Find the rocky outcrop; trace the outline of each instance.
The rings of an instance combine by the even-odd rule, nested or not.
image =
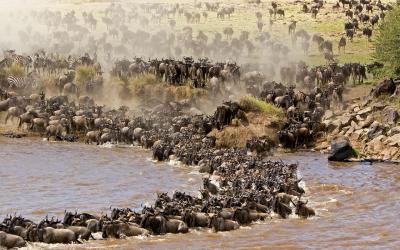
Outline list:
[[[323,121],[327,129],[327,134],[326,138],[318,143],[316,150],[329,151],[329,145],[331,145],[332,154],[329,159],[336,160],[341,160],[350,153],[349,145],[357,149],[362,156],[369,158],[384,160],[400,160],[400,129],[398,109],[388,102],[376,101],[372,100],[363,104],[357,103],[349,105],[349,109],[338,112],[325,114]],[[386,86],[390,85],[390,81],[385,81]],[[388,88],[380,87],[380,91]]]

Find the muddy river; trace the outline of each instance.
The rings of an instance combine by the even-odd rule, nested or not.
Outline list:
[[[361,164],[357,163],[332,165],[327,162],[326,156],[315,153],[297,153],[299,154],[282,156],[283,161],[299,163],[299,171],[305,183],[309,204],[316,209],[317,216],[311,219],[303,220],[294,217],[286,220],[276,219],[242,228],[234,232],[220,233],[212,233],[207,230],[195,230],[185,235],[171,235],[123,240],[91,241],[82,245],[57,245],[33,244],[31,248],[45,248],[101,249],[107,247],[122,249],[208,249],[213,248],[226,249],[237,248],[241,249],[290,248],[371,248],[394,249],[400,245],[399,233],[400,221],[398,217],[400,209],[400,166],[385,164]],[[193,193],[197,191],[201,183],[201,176],[195,169],[170,163],[155,163],[151,161],[149,152],[139,148],[123,148],[91,146],[79,144],[43,142],[37,139],[9,139],[0,137],[0,216],[15,212],[37,221],[47,215],[63,217],[64,209],[95,213],[109,211],[109,206],[138,208],[154,200],[156,191],[167,191],[182,190]]]

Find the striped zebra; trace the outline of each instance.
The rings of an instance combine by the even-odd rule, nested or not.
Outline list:
[[[27,73],[32,66],[33,61],[31,57],[29,56],[17,55],[14,50],[9,50],[4,52],[5,57],[1,64],[3,64],[9,67],[10,66],[13,64],[18,65],[24,68],[24,69]]]
[[[68,56],[67,60],[68,64],[68,69],[74,69],[80,64],[78,59],[72,56]]]
[[[33,89],[38,87],[38,83],[36,79],[30,74],[26,77],[8,76],[7,79],[8,85],[9,83],[9,88],[20,89],[32,88]]]
[[[31,57],[29,56],[18,55],[14,55],[12,58],[14,62],[14,64],[22,66],[25,70],[27,73],[29,70],[32,66],[33,61]]]

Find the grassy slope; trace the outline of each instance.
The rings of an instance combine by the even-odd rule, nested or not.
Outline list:
[[[299,48],[293,48],[290,41],[287,30],[288,24],[293,20],[298,21],[298,29],[305,29],[311,36],[315,33],[321,34],[326,39],[333,41],[335,56],[340,63],[353,62],[367,63],[371,61],[371,52],[373,52],[373,37],[371,42],[367,42],[366,38],[361,36],[361,31],[356,35],[353,42],[348,41],[346,53],[338,53],[337,45],[339,40],[344,34],[344,24],[345,20],[343,10],[333,12],[332,5],[335,1],[328,1],[323,10],[318,14],[317,19],[312,19],[310,14],[303,13],[301,3],[296,3],[292,0],[286,0],[278,1],[280,7],[284,9],[286,13],[286,19],[278,19],[274,21],[274,25],[270,27],[269,22],[270,18],[268,12],[270,5],[270,1],[262,1],[261,6],[250,5],[240,0],[226,1],[228,0],[222,0],[220,5],[227,4],[235,4],[235,12],[230,19],[226,18],[223,20],[217,19],[216,12],[208,12],[208,19],[201,18],[200,24],[187,23],[185,17],[176,15],[176,26],[172,29],[168,24],[168,20],[163,19],[161,24],[152,24],[145,30],[157,30],[162,29],[172,32],[180,32],[186,26],[192,27],[195,38],[200,30],[206,33],[210,41],[216,32],[222,33],[224,28],[228,27],[232,27],[234,31],[234,37],[238,37],[241,31],[249,31],[252,39],[258,34],[256,22],[255,12],[259,11],[263,14],[264,30],[270,32],[273,40],[285,43],[294,51],[302,50]],[[107,5],[107,1],[67,0],[61,0],[70,8],[77,8],[81,7],[78,3],[85,3],[84,8],[89,8],[92,6],[95,11],[96,16],[100,19],[104,14],[101,10]],[[321,54],[317,49],[315,44],[311,44],[310,53],[306,56],[300,53],[301,59],[312,65],[324,64],[326,62]],[[203,10],[195,9],[192,1],[161,0],[145,1],[136,1],[134,2],[161,3],[180,3],[188,12],[202,12]],[[100,21],[100,34],[107,29]],[[257,58],[257,54],[254,54],[249,60]],[[394,2],[390,0],[384,1],[385,2]]]

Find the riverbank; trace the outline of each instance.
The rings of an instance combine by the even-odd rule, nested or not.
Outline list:
[[[396,93],[396,86],[393,82],[393,90],[386,92],[381,92],[382,87],[386,84],[384,79],[374,87],[369,95],[354,99],[338,109],[326,111],[323,121],[327,128],[327,136],[318,142],[315,149],[324,152],[329,151],[331,142],[339,137],[347,137],[358,153],[361,158],[398,162],[400,161],[400,141],[399,102],[400,100]]]

